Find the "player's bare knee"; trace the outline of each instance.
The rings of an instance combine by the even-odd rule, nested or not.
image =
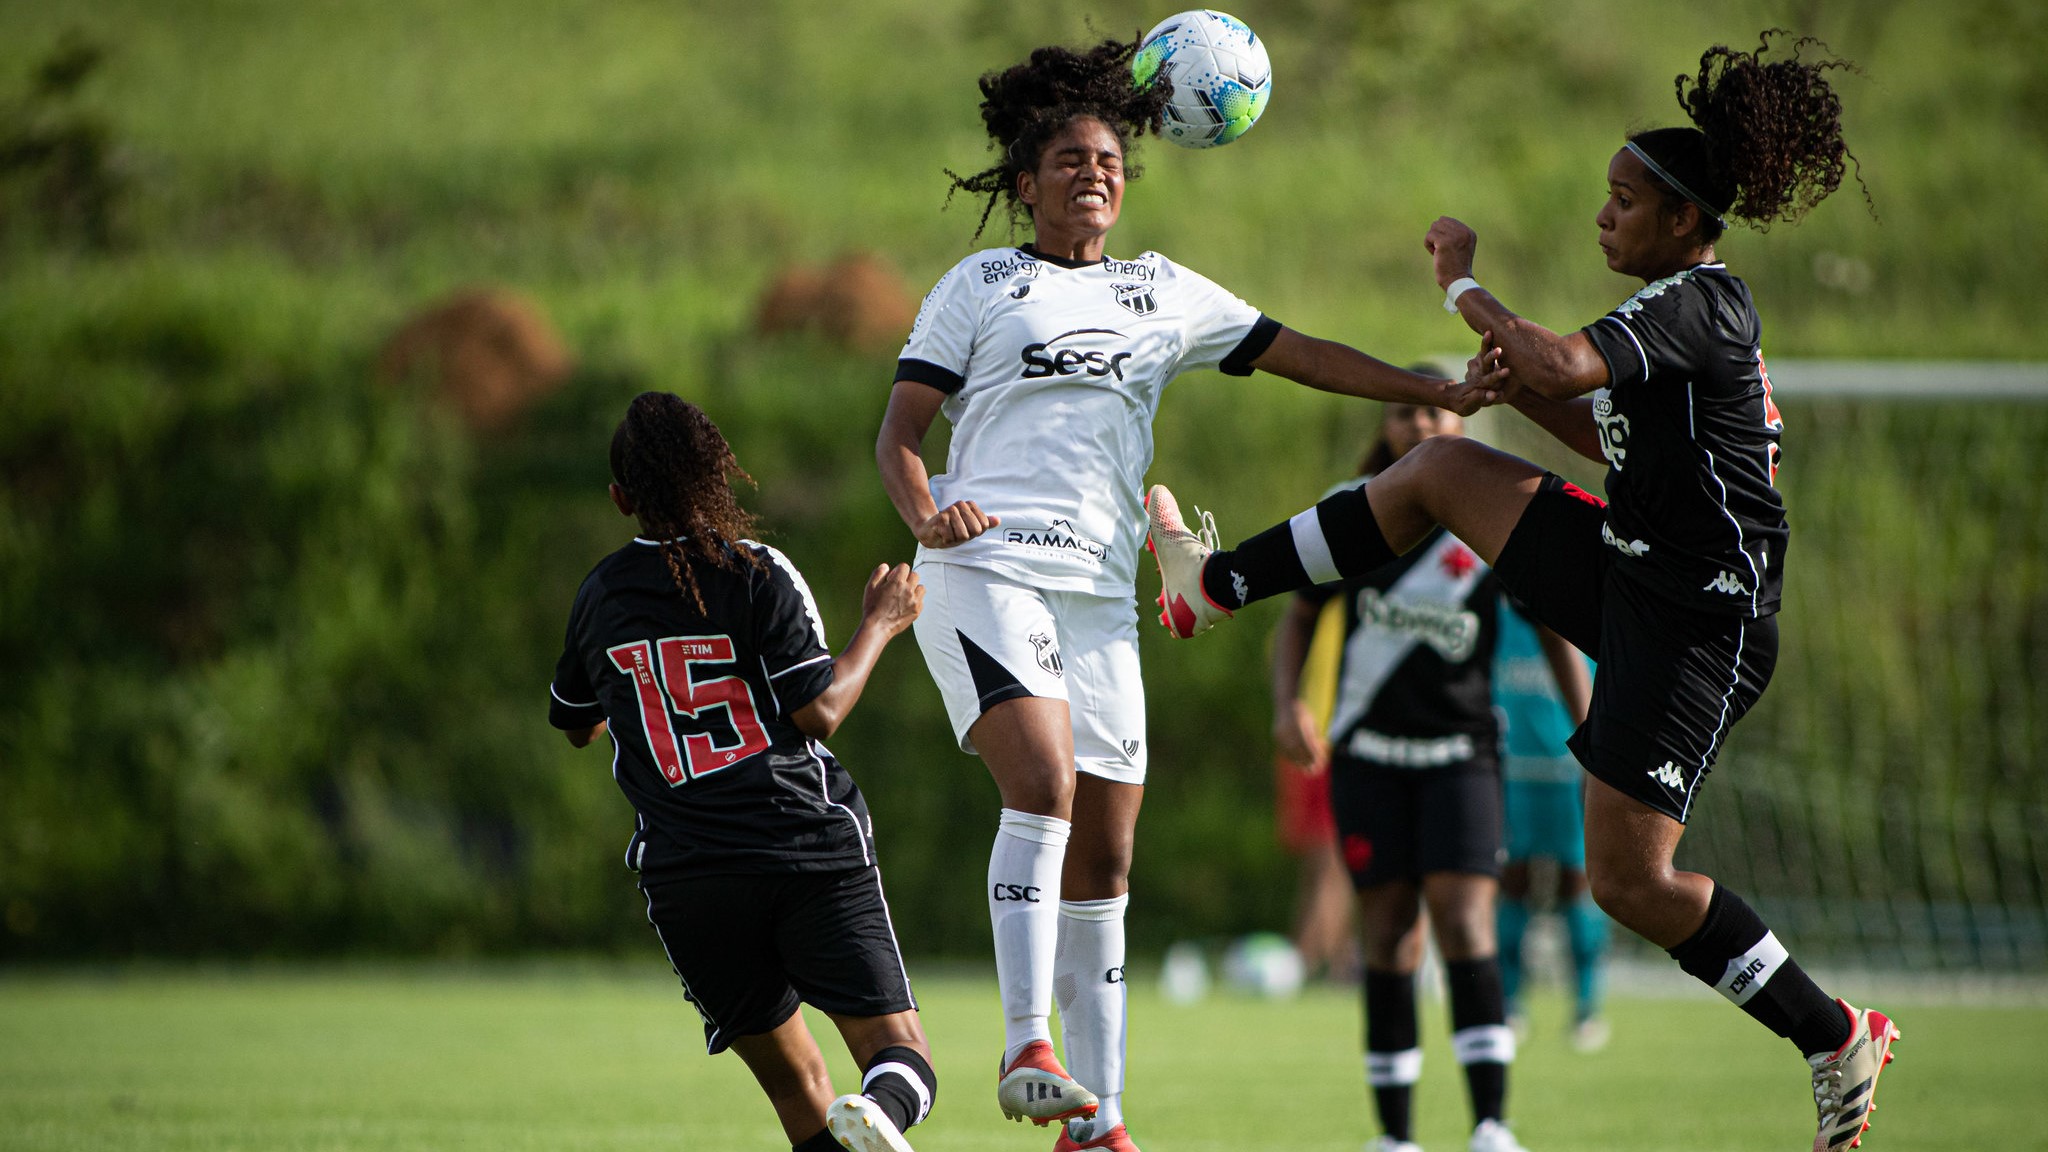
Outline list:
[[[1465,915],[1434,918],[1436,939],[1443,958],[1450,961],[1474,959],[1492,955],[1495,951],[1495,935],[1491,920],[1492,908],[1490,903]]]
[[[1654,874],[1638,868],[1616,867],[1592,867],[1590,861],[1586,879],[1596,904],[1615,921],[1640,933],[1643,926],[1656,917],[1658,907],[1668,901],[1668,887]]]

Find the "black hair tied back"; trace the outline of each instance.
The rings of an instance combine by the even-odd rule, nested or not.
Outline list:
[[[1853,64],[1830,55],[1826,44],[1810,36],[1792,40],[1790,58],[1765,62],[1774,38],[1791,35],[1780,28],[1764,31],[1754,52],[1741,52],[1718,44],[1703,53],[1697,74],[1675,77],[1676,96],[1694,127],[1657,129],[1632,135],[1630,140],[1714,215],[1740,220],[1766,231],[1772,222],[1794,223],[1837,189],[1854,158],[1842,137],[1841,102],[1825,74],[1836,69],[1855,71]],[[1705,220],[1709,241],[1721,233],[1717,221]]]

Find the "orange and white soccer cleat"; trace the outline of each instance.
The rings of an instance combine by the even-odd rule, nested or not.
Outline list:
[[[1028,1119],[1040,1126],[1076,1118],[1092,1118],[1099,1109],[1099,1101],[1095,1094],[1072,1078],[1058,1061],[1049,1042],[1038,1040],[1028,1043],[1008,1065],[999,1064],[998,1103],[1006,1118],[1018,1121]]]
[[[1183,520],[1176,499],[1164,485],[1152,485],[1145,498],[1149,527],[1146,548],[1154,555],[1161,576],[1160,621],[1175,638],[1189,639],[1235,614],[1210,600],[1202,589],[1203,565],[1218,545],[1213,517],[1196,509],[1200,529],[1190,530]]]
[[[1819,1124],[1811,1152],[1840,1152],[1861,1146],[1861,1134],[1870,1127],[1870,1113],[1874,1112],[1877,1081],[1885,1066],[1893,1060],[1892,1045],[1902,1037],[1892,1021],[1880,1011],[1855,1008],[1839,998],[1836,1003],[1849,1018],[1853,1034],[1832,1056],[1820,1055],[1809,1057]]]

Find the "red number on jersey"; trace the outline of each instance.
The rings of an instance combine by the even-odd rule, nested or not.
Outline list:
[[[644,727],[657,768],[672,786],[715,772],[767,749],[770,743],[759,721],[750,686],[741,677],[729,675],[700,681],[693,676],[692,665],[731,663],[735,657],[733,644],[729,636],[669,637],[652,644],[642,640],[607,650],[616,668],[634,679],[640,702]],[[724,708],[740,743],[720,748],[710,733],[687,734],[679,741],[669,714],[673,711],[697,720],[710,708]],[[659,673],[652,667],[658,651]]]
[[[1782,415],[1773,398],[1772,386],[1763,357],[1759,350],[1757,363],[1763,391],[1765,427],[1782,435],[1783,429]],[[1774,443],[1768,450],[1769,480],[1774,485],[1780,457],[1780,447]]]

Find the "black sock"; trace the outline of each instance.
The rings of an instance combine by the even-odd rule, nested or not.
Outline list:
[[[1333,565],[1338,579],[1360,575],[1391,562],[1399,555],[1387,544],[1362,488],[1344,490],[1318,503],[1314,509],[1259,533],[1230,550],[1212,552],[1202,574],[1203,590],[1212,602],[1233,611],[1251,602],[1292,591],[1332,578],[1328,566]],[[1304,517],[1303,532],[1328,552],[1328,565],[1316,560],[1317,573],[1308,572],[1296,543],[1295,520]]]
[[[1467,1079],[1475,1122],[1503,1118],[1508,1064],[1514,1055],[1514,1037],[1505,1024],[1505,998],[1498,959],[1492,956],[1445,963],[1445,972],[1451,1010],[1454,1047]]]
[[[792,1152],[844,1152],[827,1127],[800,1143],[792,1145]]]
[[[1367,1072],[1382,1130],[1390,1137],[1402,1142],[1411,1139],[1412,1111],[1412,1086],[1419,1073],[1420,1057],[1414,974],[1368,971],[1363,975],[1367,1041]]]
[[[1753,909],[1737,895],[1716,884],[1704,923],[1692,936],[1668,952],[1686,972],[1715,989],[1775,1033],[1791,1040],[1803,1054],[1831,1053],[1849,1038],[1850,1025],[1846,1014],[1795,963]]]
[[[901,1132],[924,1120],[936,1096],[936,1076],[928,1062],[915,1050],[901,1046],[891,1046],[877,1052],[864,1072],[862,1094],[875,1101]]]

